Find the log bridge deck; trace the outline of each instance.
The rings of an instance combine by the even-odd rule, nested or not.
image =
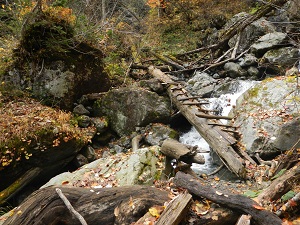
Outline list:
[[[227,168],[241,178],[246,178],[246,160],[253,164],[257,163],[245,152],[239,147],[237,139],[232,135],[237,133],[236,131],[218,121],[220,119],[226,119],[231,120],[232,118],[225,116],[218,116],[210,114],[211,112],[202,106],[209,103],[207,101],[199,100],[199,97],[192,96],[183,88],[181,84],[175,82],[168,76],[160,70],[151,66],[147,69],[151,75],[167,85],[167,91],[171,101],[188,121],[192,124],[213,150],[216,153]]]

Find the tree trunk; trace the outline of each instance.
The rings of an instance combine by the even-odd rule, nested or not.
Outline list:
[[[153,67],[149,67],[149,73],[159,80],[164,83],[170,84],[168,88],[168,93],[172,103],[174,104],[187,119],[196,129],[201,135],[217,154],[230,171],[231,171],[241,178],[246,178],[245,160],[235,152],[234,148],[239,148],[236,144],[237,140],[227,133],[222,131],[220,127],[208,124],[216,123],[216,120],[198,117],[199,114],[208,115],[202,112],[199,112],[199,107],[192,105],[185,105],[184,101],[180,101],[181,98],[191,97],[183,88],[178,85],[176,86],[172,80],[166,75],[161,71]],[[193,101],[197,102],[196,100]]]
[[[188,189],[187,190],[191,193],[197,196],[206,198],[216,203],[234,210],[237,210],[243,213],[251,215],[253,219],[257,225],[265,225],[269,224],[276,225],[281,225],[282,223],[281,219],[270,211],[264,209],[253,200],[244,196],[240,195],[229,194],[218,191],[210,186],[203,185],[196,179],[190,175],[182,173],[183,172],[178,172],[174,179],[174,184],[179,187]]]
[[[68,200],[74,208],[85,220],[89,224],[103,224],[107,225],[130,224],[136,221],[146,213],[151,206],[158,205],[163,205],[165,201],[168,201],[168,193],[152,187],[135,185],[137,186],[133,186],[110,188],[95,189],[87,188],[59,187]],[[51,187],[40,189],[29,196],[18,208],[4,223],[4,225],[29,225],[33,224],[48,225],[56,225],[60,224],[69,225],[81,225],[80,221],[71,213],[63,201],[55,191],[56,187]]]

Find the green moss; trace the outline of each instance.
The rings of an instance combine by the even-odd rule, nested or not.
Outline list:
[[[255,88],[252,88],[249,90],[248,91],[249,98],[256,97],[257,97],[260,90],[259,89],[261,88],[257,87],[253,87]]]
[[[178,132],[172,129],[170,133],[169,132],[169,137],[176,140],[180,137],[179,136]]]
[[[296,81],[296,76],[289,76],[287,77],[286,77],[285,81],[288,83],[295,83]]]

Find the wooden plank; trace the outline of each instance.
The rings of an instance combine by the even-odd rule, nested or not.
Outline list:
[[[195,115],[199,117],[205,118],[208,119],[220,119],[231,120],[234,118],[227,116],[222,116],[212,115],[201,113],[196,113]]]
[[[227,168],[241,178],[245,178],[246,176],[245,162],[243,158],[236,153],[232,145],[238,141],[230,141],[234,138],[227,133],[221,130],[220,128],[215,126],[213,127],[209,125],[207,119],[196,116],[198,112],[198,107],[192,106],[183,105],[182,102],[178,101],[177,97],[179,93],[182,93],[181,90],[171,90],[173,86],[171,85],[167,90],[170,98],[173,104],[179,109],[182,114],[196,129],[216,153]],[[171,78],[170,78],[161,71],[151,66],[148,70],[153,76],[162,82],[166,82],[168,83],[172,82]],[[230,138],[224,138],[228,136]]]
[[[187,213],[192,199],[192,195],[191,195],[187,192],[185,192],[179,195],[169,203],[167,207],[163,212],[158,221],[154,224],[159,225],[178,225],[185,217]]]

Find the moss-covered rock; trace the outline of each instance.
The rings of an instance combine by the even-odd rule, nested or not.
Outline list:
[[[241,140],[247,151],[253,154],[257,151],[262,153],[262,155],[269,156],[274,154],[278,154],[291,148],[299,139],[300,127],[299,119],[300,115],[299,107],[300,105],[300,100],[297,85],[297,77],[277,77],[267,79],[247,91],[237,100],[237,104],[234,113],[236,117],[234,124],[239,127],[239,131],[242,133]],[[295,147],[300,147],[300,143]]]
[[[107,91],[110,87],[110,81],[107,75],[103,70],[103,55],[101,51],[86,43],[78,42],[74,36],[73,26],[69,22],[46,13],[30,15],[34,18],[25,28],[19,46],[15,52],[14,56],[15,62],[5,75],[4,80],[21,89],[30,92],[35,97],[52,106],[56,105],[68,110],[72,109],[74,102],[84,94],[90,93]]]
[[[155,122],[161,122],[165,123],[169,121],[171,113],[171,108],[170,103],[168,98],[162,97],[157,94],[153,92],[148,91],[141,88],[131,87],[126,87],[128,88],[123,88],[111,90],[104,96],[99,100],[95,102],[93,109],[95,116],[101,116],[105,115],[109,118],[109,122],[111,127],[119,136],[128,135],[132,132],[135,131],[136,127],[142,127]]]
[[[122,153],[117,154],[112,157],[102,158],[85,165],[72,173],[68,172],[60,174],[53,178],[42,187],[46,187],[52,185],[61,185],[63,182],[67,185],[78,187],[92,187],[96,188],[131,185],[137,184],[152,185],[154,180],[159,180],[164,169],[164,165],[165,157],[160,152],[158,146],[152,146],[147,148],[141,148],[134,152]]]
[[[83,146],[87,144],[94,134],[93,128],[85,129],[81,129],[72,125],[72,121],[71,114],[67,113],[44,106],[32,99],[24,98],[13,101],[6,102],[0,97],[2,104],[0,108],[1,119],[0,122],[0,157],[1,161],[0,168],[0,190],[4,189],[21,176],[27,171],[33,168],[42,168],[38,177],[43,177],[47,175],[56,174],[67,164],[73,159]]]

